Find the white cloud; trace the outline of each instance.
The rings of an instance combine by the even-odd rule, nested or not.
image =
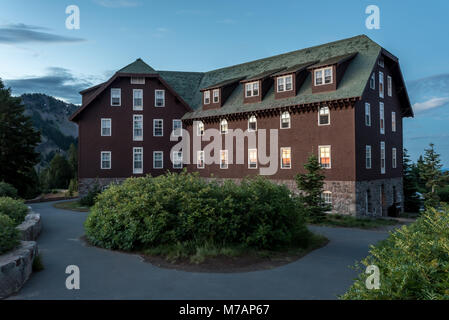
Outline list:
[[[433,98],[428,100],[424,102],[418,102],[413,105],[413,107],[414,111],[419,112],[439,107],[443,105],[448,102],[449,102],[449,97],[442,97],[438,98]]]

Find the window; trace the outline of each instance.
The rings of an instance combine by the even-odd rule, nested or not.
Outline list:
[[[370,145],[366,145],[366,169],[371,169],[372,167],[372,158],[371,147]]]
[[[158,107],[164,107],[165,105],[165,90],[155,90],[155,106]]]
[[[365,194],[365,204],[366,208],[365,206],[366,213],[368,213],[372,212],[371,197],[371,193],[369,189],[368,189]]]
[[[136,141],[143,141],[143,115],[134,115],[133,118],[133,140]]]
[[[329,107],[325,106],[321,107],[320,107],[319,111],[318,122],[319,125],[329,125],[330,123],[330,112]]]
[[[182,121],[178,119],[174,119],[173,122],[173,136],[180,137],[178,136],[182,136]]]
[[[256,169],[258,164],[257,157],[257,149],[249,149],[248,152],[248,168],[252,169]]]
[[[278,77],[277,80],[277,91],[279,92],[290,91],[293,89],[292,86],[292,75],[288,75],[286,76]]]
[[[291,167],[291,148],[289,147],[283,147],[285,148],[281,148],[281,169],[290,169]]]
[[[286,111],[281,114],[281,126],[280,124],[281,129],[286,129],[291,127],[291,120],[290,113]]]
[[[258,96],[259,94],[259,83],[257,80],[256,82],[246,83],[245,88],[246,88],[245,92],[245,96],[248,97]]]
[[[163,167],[163,152],[161,151],[154,151],[153,154],[153,168],[156,169],[162,169]]]
[[[380,154],[380,158],[381,174],[385,174],[385,142],[382,141],[380,144],[380,149],[381,147]]]
[[[391,98],[392,94],[392,78],[391,76],[387,76],[387,92],[388,96],[390,96]]]
[[[371,114],[370,103],[365,103],[365,125],[367,126],[371,126]]]
[[[133,84],[145,84],[145,77],[131,77],[131,79],[130,83]]]
[[[214,89],[213,92],[213,101],[214,103],[218,103],[219,101],[219,89]]]
[[[394,112],[392,112],[392,132],[396,132],[396,113]]]
[[[111,119],[107,118],[103,118],[102,120],[101,118],[101,136],[111,136]]]
[[[143,90],[141,89],[133,89],[133,110],[143,110]]]
[[[154,119],[153,122],[153,136],[155,136],[159,137],[163,136],[163,120],[161,119]]]
[[[176,151],[174,152],[173,153],[173,169],[182,169],[183,165],[183,156],[181,151]]]
[[[397,150],[396,148],[392,148],[392,168],[397,168]]]
[[[204,100],[204,104],[209,104],[210,102],[210,91],[205,91],[203,92]]]
[[[371,77],[370,78],[370,88],[374,90],[375,90],[375,73],[372,73]]]
[[[197,168],[204,168],[205,166],[204,151],[197,151]]]
[[[109,151],[105,151],[101,152],[101,169],[111,169],[111,152]]]
[[[383,72],[379,72],[379,96],[380,98],[384,98],[384,76]]]
[[[220,153],[220,169],[227,169],[228,167],[228,150],[221,150]]]
[[[380,111],[380,133],[383,134],[385,133],[385,127],[384,110],[384,103],[382,102],[380,102],[379,113]]]
[[[325,192],[322,192],[321,196],[323,201],[325,205],[332,207],[332,192],[328,191],[323,191]]]
[[[220,130],[221,134],[227,134],[228,132],[228,123],[226,119],[223,119],[220,124]]]
[[[384,67],[384,60],[381,56],[378,61],[378,65],[381,67]]]
[[[198,121],[200,122],[197,122],[197,136],[203,136],[204,134],[204,123],[202,121]]]
[[[143,172],[143,148],[141,147],[137,147],[133,148],[133,173],[136,174],[142,174]]]
[[[121,89],[119,88],[112,88],[111,91],[111,106],[120,106],[121,104]]]
[[[331,147],[329,146],[319,146],[319,159],[321,167],[326,169],[330,169],[331,167]]]
[[[255,116],[251,116],[249,119],[248,124],[248,131],[256,131],[257,129],[257,120]]]
[[[329,84],[333,82],[333,78],[332,67],[326,67],[328,68],[319,69],[314,71],[315,77],[315,86],[323,85],[325,84]]]

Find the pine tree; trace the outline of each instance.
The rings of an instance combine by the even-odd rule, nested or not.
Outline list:
[[[300,197],[309,213],[309,215],[311,222],[319,222],[324,220],[327,211],[331,209],[328,205],[326,205],[322,197],[325,176],[322,172],[323,170],[316,155],[311,154],[304,166],[307,172],[304,174],[297,174],[296,179],[298,188],[301,192]]]
[[[68,156],[68,162],[71,168],[72,172],[72,177],[76,179],[77,178],[78,164],[78,151],[75,145],[75,144],[72,143],[69,148],[67,158]]]
[[[70,165],[66,158],[61,155],[57,153],[52,160],[48,169],[48,187],[51,189],[59,188],[66,189],[69,185],[72,175],[72,173]]]
[[[420,176],[425,182],[426,191],[428,191],[424,194],[425,202],[425,206],[438,207],[440,199],[437,193],[437,188],[443,185],[446,178],[442,171],[442,166],[440,156],[439,154],[435,152],[434,145],[433,143],[430,143],[428,149],[425,149],[424,162],[420,169]]]
[[[420,206],[420,200],[417,194],[418,190],[417,183],[418,185],[417,179],[412,170],[414,166],[410,159],[407,149],[404,149],[403,160],[403,181],[404,203],[405,211],[410,212],[419,212]]]

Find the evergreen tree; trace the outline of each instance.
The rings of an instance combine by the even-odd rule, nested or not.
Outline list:
[[[324,219],[327,211],[331,209],[328,205],[326,205],[322,197],[324,181],[325,177],[323,173],[323,169],[319,163],[317,156],[311,154],[304,166],[307,172],[304,174],[297,174],[296,179],[298,188],[301,192],[300,197],[309,213],[310,218],[312,222],[318,222]]]
[[[12,97],[10,89],[4,87],[3,83],[0,78],[0,181],[4,181],[13,185],[18,189],[19,195],[24,196],[31,184],[35,183],[33,172],[33,166],[39,161],[39,154],[35,152],[35,147],[40,141],[40,133],[33,129],[30,118],[24,115],[24,107],[21,102],[21,98]]]
[[[422,155],[420,155],[418,159],[416,164],[413,164],[412,168],[412,172],[417,182],[418,191],[423,194],[427,192],[426,186],[426,182],[424,180],[421,176],[420,172],[422,172],[424,167],[424,160]]]
[[[72,177],[76,179],[77,178],[78,162],[78,151],[76,146],[72,143],[68,151],[68,162],[71,168],[72,172]]]
[[[59,188],[64,189],[68,188],[72,175],[72,171],[69,163],[66,158],[61,155],[57,153],[52,160],[48,169],[47,176],[47,180],[48,188],[51,189]]]
[[[434,145],[433,143],[430,143],[429,148],[425,150],[424,161],[422,167],[421,165],[420,174],[421,178],[425,181],[426,193],[424,194],[425,202],[426,206],[434,207],[438,207],[440,199],[437,193],[437,188],[443,185],[446,178],[442,171],[442,166],[440,156],[439,154],[435,152]]]
[[[410,159],[407,149],[404,149],[403,160],[403,181],[404,203],[405,211],[410,212],[419,212],[420,206],[420,200],[417,194],[418,190],[417,184],[418,184],[416,175],[414,174],[412,170],[414,166]]]

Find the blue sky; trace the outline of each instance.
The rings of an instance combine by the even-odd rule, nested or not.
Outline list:
[[[372,1],[356,0],[334,1],[219,1],[215,0],[203,1],[87,0],[79,1],[0,0],[0,75],[16,94],[27,89],[44,92],[79,104],[78,90],[105,80],[116,70],[140,57],[157,70],[206,71],[361,34],[365,34],[400,58],[401,67],[407,82],[439,75],[449,75],[449,41],[447,41],[449,0],[418,1]],[[428,96],[419,95],[413,103],[421,103],[422,114],[444,106],[449,107],[444,92]],[[380,9],[380,30],[368,30],[365,26],[365,7],[375,3]],[[65,29],[66,7],[73,4],[80,8],[81,20],[80,30],[69,30]],[[449,144],[446,151],[449,157]]]

